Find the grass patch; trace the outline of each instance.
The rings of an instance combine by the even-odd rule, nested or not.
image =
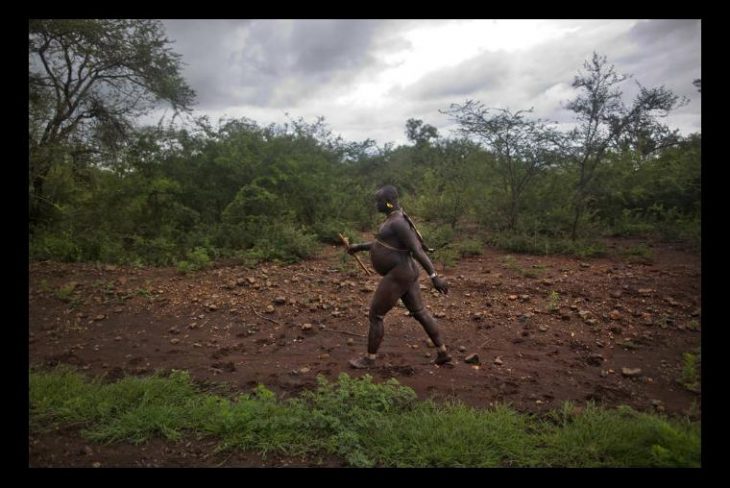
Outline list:
[[[634,264],[650,264],[654,262],[654,252],[645,244],[639,244],[623,250],[622,250],[620,254],[627,262]]]
[[[700,466],[700,423],[636,412],[626,407],[611,411],[590,404],[579,414],[569,403],[545,416],[522,414],[503,404],[489,409],[476,409],[457,403],[437,404],[431,401],[418,401],[415,392],[392,379],[378,385],[368,375],[356,380],[343,373],[335,383],[319,377],[317,388],[292,399],[282,400],[261,384],[253,392],[232,398],[205,392],[195,386],[187,372],[174,371],[167,376],[158,373],[146,378],[126,378],[114,383],[104,383],[100,378],[88,379],[70,369],[30,373],[30,430],[44,429],[54,425],[80,423],[82,436],[97,442],[142,442],[156,436],[176,441],[189,436],[218,438],[220,450],[236,449],[304,456],[335,455],[353,466],[441,467],[542,466],[588,467],[605,466],[637,467]]]
[[[538,265],[534,265],[530,268],[526,268],[522,267],[512,255],[508,255],[503,258],[503,267],[517,273],[523,277],[533,279],[538,278],[544,274],[546,270],[544,266]]]
[[[546,308],[548,312],[555,312],[559,309],[560,297],[559,293],[553,289],[548,296],[547,302],[547,306]]]
[[[539,255],[563,255],[583,258],[602,257],[608,254],[607,248],[603,243],[582,239],[575,240],[537,235],[531,235],[500,233],[495,233],[489,237],[489,244],[506,251]]]
[[[689,390],[694,391],[699,391],[700,382],[699,365],[700,360],[699,356],[688,352],[683,354],[683,364],[681,380],[682,385]]]

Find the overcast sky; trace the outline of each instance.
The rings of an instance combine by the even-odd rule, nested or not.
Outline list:
[[[198,95],[194,115],[208,114],[214,123],[220,117],[247,117],[263,125],[286,122],[286,114],[312,122],[322,115],[332,131],[349,141],[377,140],[378,145],[406,143],[405,120],[415,118],[437,127],[442,136],[455,135],[453,122],[438,111],[473,98],[490,107],[505,107],[514,110],[534,108],[534,116],[570,125],[573,114],[562,107],[577,94],[570,83],[594,50],[607,58],[620,72],[634,77],[623,84],[627,105],[637,90],[635,80],[647,87],[663,86],[691,101],[667,119],[668,126],[679,129],[684,135],[700,131],[700,94],[691,82],[701,76],[701,20],[261,20],[163,20],[174,51],[183,56],[185,78]]]

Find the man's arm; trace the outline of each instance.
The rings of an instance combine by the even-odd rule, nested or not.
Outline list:
[[[348,253],[351,254],[362,251],[370,250],[371,247],[373,243],[371,240],[370,242],[368,242],[357,244],[350,245],[348,248]]]
[[[393,223],[394,230],[401,241],[411,253],[414,259],[424,268],[436,289],[442,293],[448,293],[448,288],[444,280],[438,277],[434,266],[430,259],[426,254],[420,241],[408,222],[403,219]]]

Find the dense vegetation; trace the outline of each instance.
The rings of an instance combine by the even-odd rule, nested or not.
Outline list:
[[[660,124],[661,116],[685,102],[664,89],[642,89],[631,105],[624,106],[619,85],[625,79],[597,54],[575,78],[576,97],[568,106],[576,115],[576,130],[563,134],[544,121],[532,119],[530,111],[490,110],[471,100],[445,108],[462,129],[457,136],[445,137],[423,120],[403,121],[409,144],[377,146],[371,140],[352,142],[333,136],[324,120],[292,120],[282,125],[262,126],[250,119],[211,121],[191,113],[195,95],[180,76],[179,58],[168,50],[160,25],[153,21],[30,21],[29,230],[31,259],[174,265],[186,270],[204,266],[213,259],[229,256],[249,262],[263,260],[293,261],[313,255],[319,242],[335,242],[337,233],[370,230],[378,220],[372,197],[374,190],[386,182],[399,188],[402,204],[423,228],[422,233],[444,263],[488,243],[519,251],[600,254],[599,236],[652,236],[700,245],[700,134],[682,137]],[[162,102],[172,105],[186,122],[140,127],[134,124],[137,116]]]

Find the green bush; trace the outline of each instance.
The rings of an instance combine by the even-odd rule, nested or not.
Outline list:
[[[75,262],[80,260],[83,254],[81,250],[68,233],[55,234],[47,233],[32,236],[29,242],[29,254],[31,259],[38,260],[56,260],[68,262]]]
[[[484,245],[481,240],[475,239],[466,239],[458,243],[456,247],[461,257],[473,256],[477,256],[482,254]]]
[[[250,262],[255,263],[265,261],[279,261],[285,263],[292,263],[313,256],[317,248],[317,236],[305,233],[303,229],[299,228],[288,222],[277,222],[260,227],[258,235],[252,248],[245,251],[244,255]]]
[[[578,240],[574,241],[566,238],[552,238],[540,235],[534,235],[499,233],[493,233],[489,239],[489,243],[498,248],[512,252],[520,253],[539,254],[548,255],[555,254],[575,256],[582,258],[599,257],[607,255],[607,248],[603,243],[586,240]]]
[[[341,242],[338,236],[338,233],[349,238],[350,242],[354,242],[354,237],[358,235],[358,233],[354,231],[348,223],[340,220],[328,220],[314,223],[309,228],[316,236],[319,242],[337,245],[341,245]]]

